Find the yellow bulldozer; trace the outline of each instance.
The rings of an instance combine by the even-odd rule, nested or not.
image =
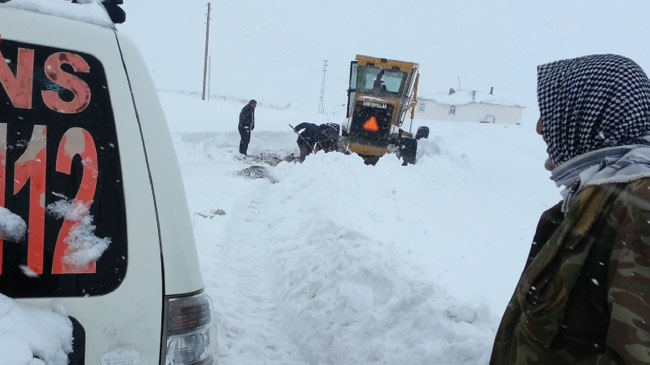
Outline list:
[[[349,152],[355,153],[362,157],[367,164],[375,164],[379,158],[388,153],[393,152],[403,159],[403,165],[416,163],[417,139],[428,137],[428,127],[420,127],[415,135],[401,128],[408,113],[413,120],[416,103],[419,78],[419,67],[417,63],[399,61],[381,58],[358,55],[351,63],[348,93],[347,118],[347,125],[342,128],[342,135],[339,141],[339,146]]]

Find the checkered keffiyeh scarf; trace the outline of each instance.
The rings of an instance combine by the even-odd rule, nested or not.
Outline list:
[[[633,60],[617,55],[593,55],[572,59],[562,60],[538,66],[538,100],[543,127],[543,136],[548,146],[551,160],[556,164],[560,164],[582,154],[602,148],[619,146],[634,143],[636,138],[650,132],[650,81],[644,72]]]

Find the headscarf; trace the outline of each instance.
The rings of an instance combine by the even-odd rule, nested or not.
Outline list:
[[[584,153],[607,147],[612,147],[635,143],[635,139],[642,136],[650,131],[650,81],[644,72],[633,60],[617,55],[606,54],[587,56],[571,59],[557,61],[538,66],[538,100],[543,127],[543,137],[549,147],[548,151],[552,162],[558,165]]]

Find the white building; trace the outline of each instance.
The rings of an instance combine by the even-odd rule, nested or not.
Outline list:
[[[474,90],[458,90],[450,89],[449,92],[444,92],[426,95],[427,97],[419,97],[415,115],[417,119],[436,121],[448,121],[471,122],[490,123],[513,124],[520,124],[524,107],[514,103],[498,99],[491,93],[481,93]]]

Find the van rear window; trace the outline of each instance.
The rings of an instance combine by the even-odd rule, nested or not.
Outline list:
[[[11,297],[59,297],[102,295],[115,290],[124,278],[127,266],[127,234],[121,168],[113,114],[105,72],[99,60],[89,54],[0,39],[0,234],[0,292]]]

